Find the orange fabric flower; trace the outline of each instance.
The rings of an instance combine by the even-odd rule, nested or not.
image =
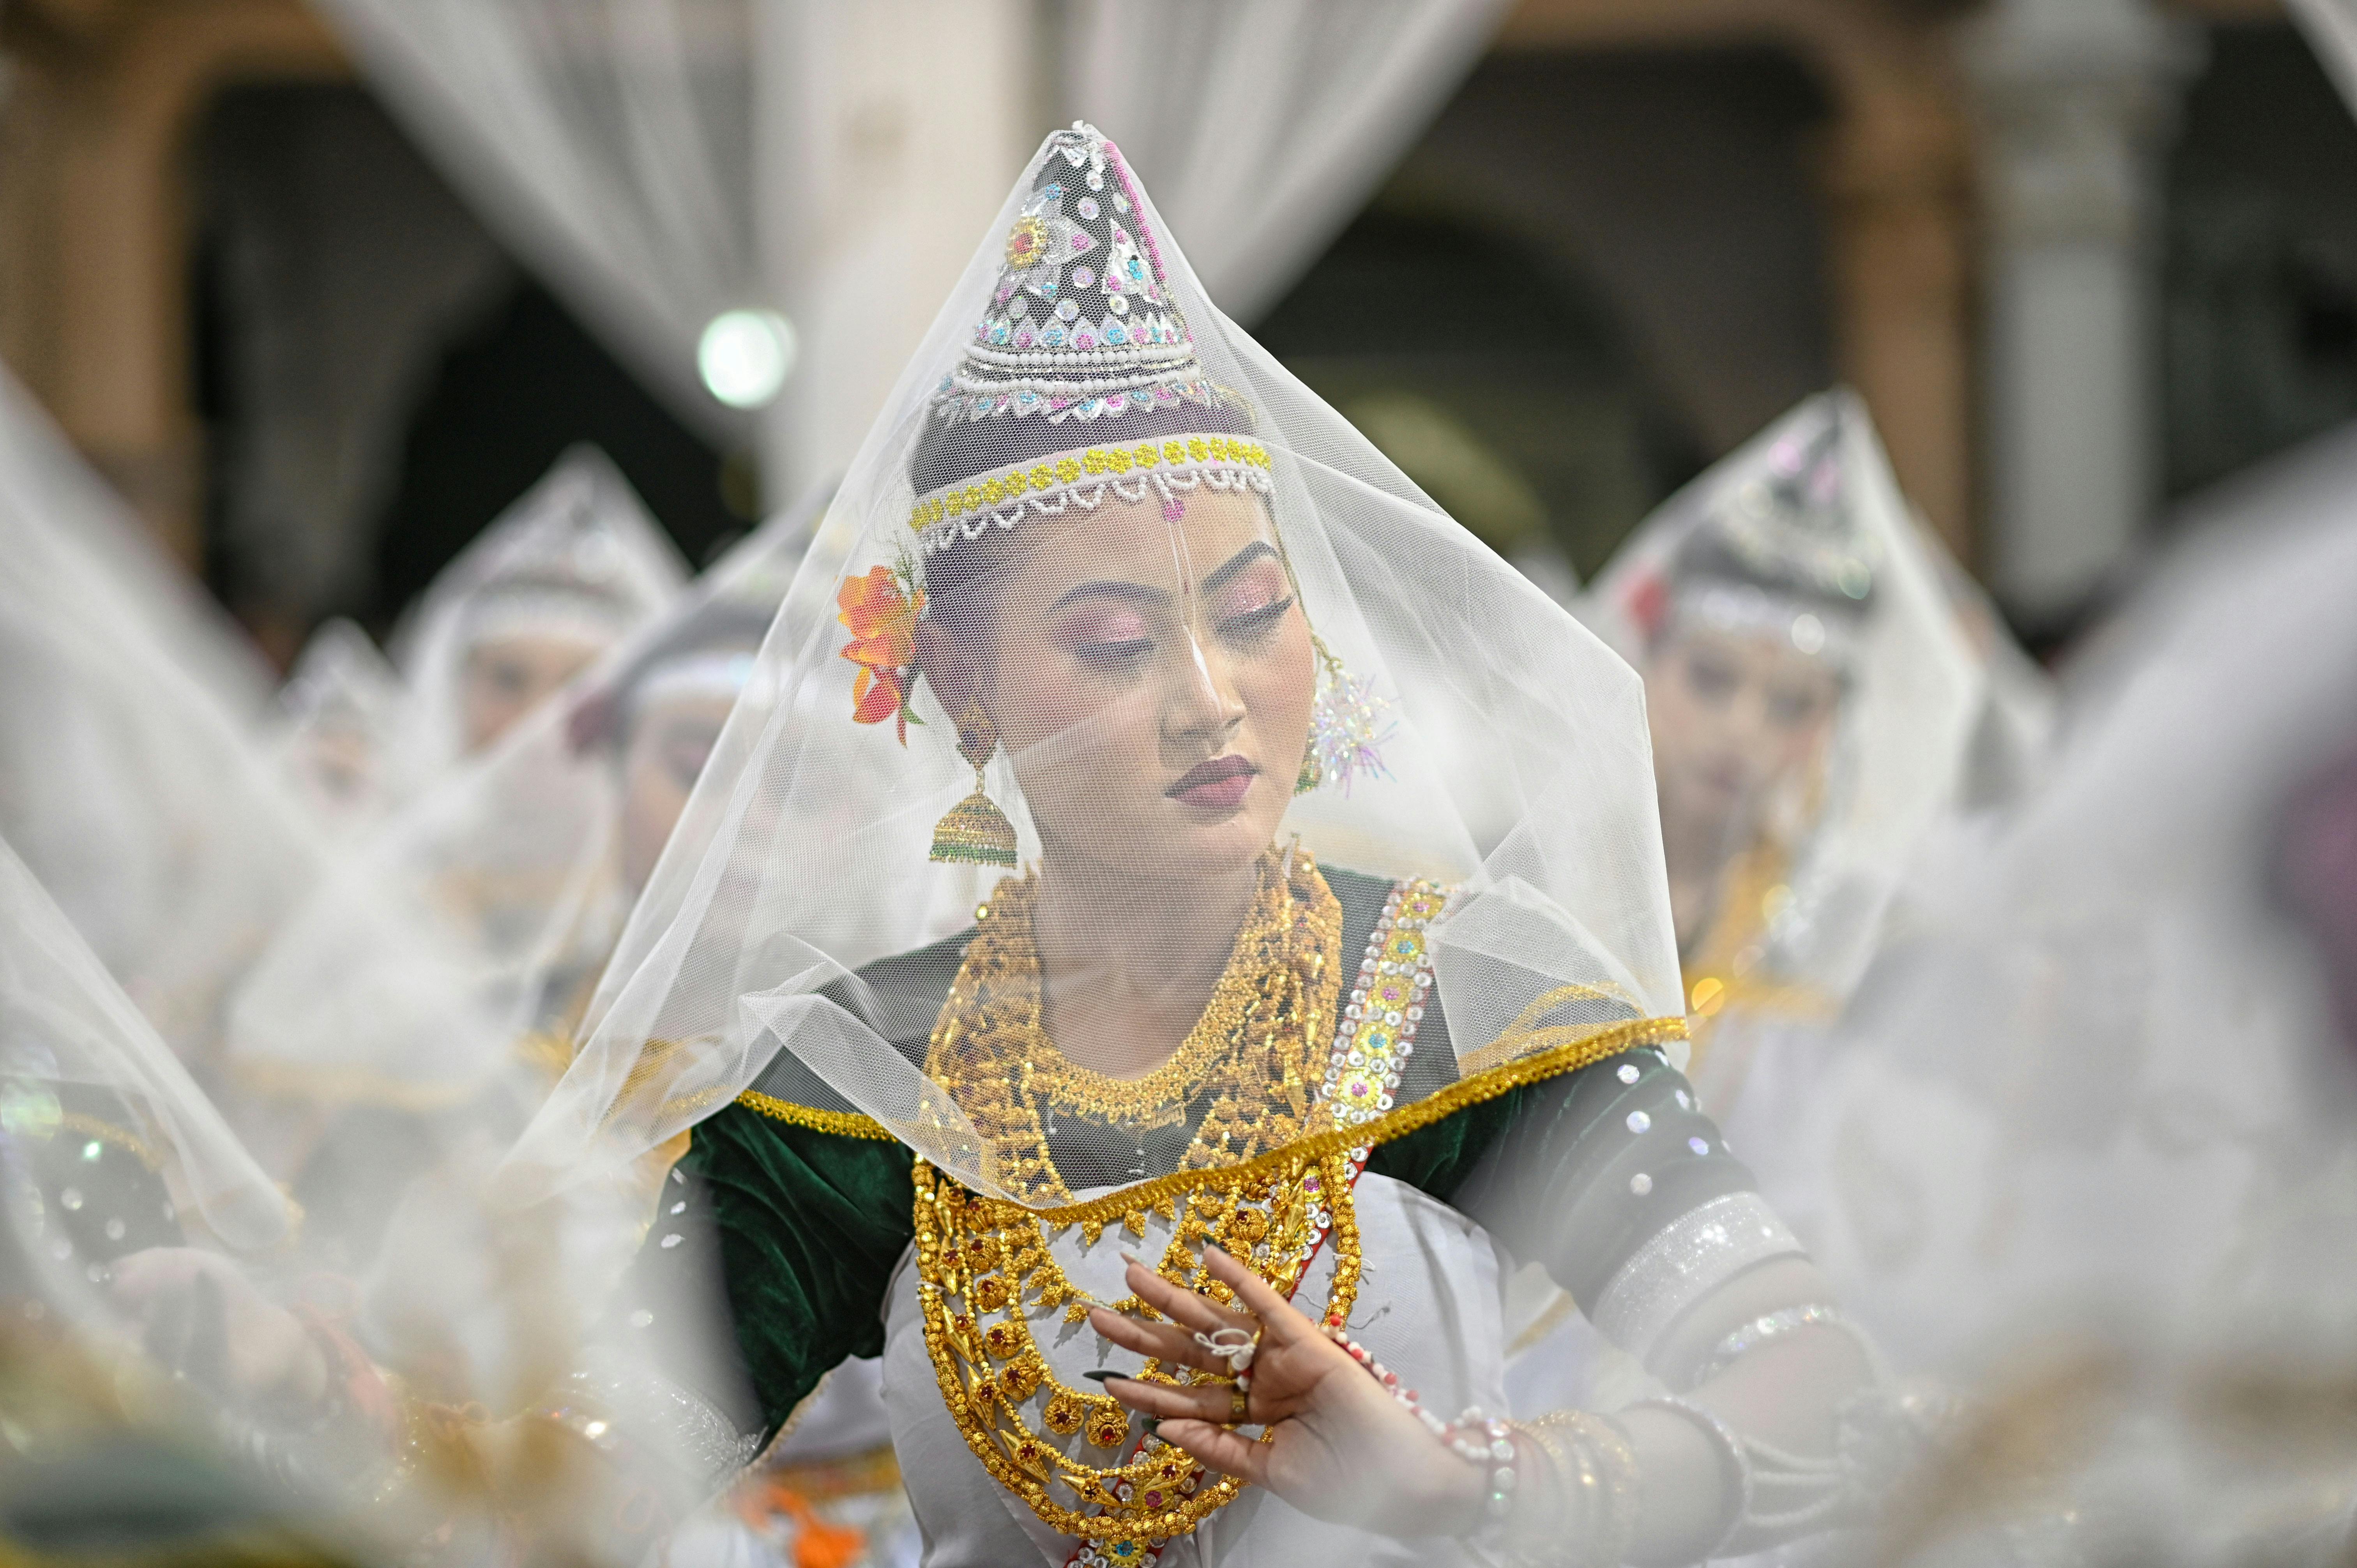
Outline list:
[[[855,682],[855,722],[877,724],[888,717],[897,720],[900,742],[905,746],[909,699],[914,685],[915,628],[925,600],[921,590],[906,593],[893,569],[878,565],[861,576],[846,578],[837,591],[838,619],[852,634],[841,656],[860,667]]]

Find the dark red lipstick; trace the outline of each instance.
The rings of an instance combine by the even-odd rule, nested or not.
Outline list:
[[[1198,764],[1165,791],[1168,797],[1189,805],[1210,811],[1232,811],[1240,807],[1259,770],[1255,765],[1241,756],[1230,754]]]

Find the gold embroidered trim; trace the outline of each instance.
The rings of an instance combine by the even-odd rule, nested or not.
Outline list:
[[[1621,1052],[1687,1038],[1687,1023],[1683,1017],[1641,1018],[1592,1032],[1573,1028],[1542,1031],[1534,1037],[1543,1047],[1526,1056],[1458,1082],[1363,1124],[1316,1134],[1229,1168],[1173,1173],[1086,1202],[1031,1211],[1050,1226],[1090,1221],[1102,1223],[1172,1200],[1181,1194],[1248,1177],[1265,1176],[1297,1160],[1306,1163],[1341,1148],[1380,1145],[1521,1087],[1579,1069]],[[737,1101],[775,1119],[844,1135],[888,1139],[894,1136],[867,1117],[802,1107],[747,1090]]]
[[[1135,444],[1097,446],[986,473],[914,504],[908,527],[919,532],[1025,497],[1027,492],[1039,494],[1094,478],[1152,472],[1159,468],[1215,467],[1268,470],[1274,466],[1265,446],[1239,437],[1200,434]]]
[[[164,1165],[162,1156],[131,1130],[100,1118],[78,1112],[62,1112],[56,1125],[59,1130],[77,1133],[122,1149],[130,1154],[152,1174],[161,1174]]]
[[[1470,1079],[1466,1079],[1369,1122],[1318,1133],[1235,1165],[1214,1170],[1175,1172],[1086,1202],[1034,1211],[1046,1225],[1103,1222],[1203,1187],[1270,1176],[1293,1162],[1309,1162],[1342,1149],[1380,1145],[1437,1122],[1461,1109],[1497,1098],[1512,1090],[1584,1067],[1626,1050],[1686,1037],[1684,1018],[1647,1018],[1602,1027],[1600,1031],[1560,1030],[1570,1038]],[[1534,1037],[1544,1040],[1559,1032],[1550,1029]]]
[[[737,1102],[763,1115],[793,1125],[834,1135],[897,1143],[897,1136],[873,1119],[862,1113],[828,1111],[791,1102],[758,1091],[747,1090],[737,1096]]]

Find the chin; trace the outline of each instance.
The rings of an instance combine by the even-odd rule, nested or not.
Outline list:
[[[1217,815],[1166,799],[1159,802],[1157,837],[1165,852],[1157,857],[1173,875],[1226,873],[1250,865],[1274,840],[1274,829],[1254,808],[1257,803],[1249,796],[1235,810]]]

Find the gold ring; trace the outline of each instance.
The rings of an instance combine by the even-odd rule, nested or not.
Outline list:
[[[1241,1386],[1231,1388],[1231,1412],[1229,1421],[1230,1424],[1243,1424],[1247,1421],[1248,1391]]]

